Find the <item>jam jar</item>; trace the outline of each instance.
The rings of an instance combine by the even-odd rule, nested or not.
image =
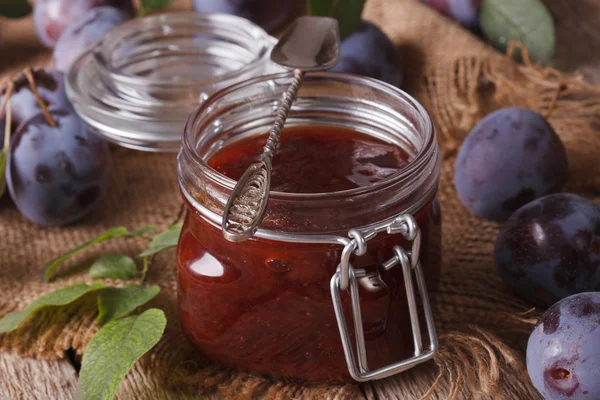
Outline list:
[[[256,234],[247,241],[235,243],[225,240],[221,228],[224,207],[240,174],[259,156],[284,93],[293,78],[289,72],[255,78],[229,87],[213,95],[188,118],[178,159],[180,190],[188,208],[177,251],[179,316],[186,336],[207,357],[226,366],[277,377],[324,382],[364,381],[389,376],[432,358],[438,345],[426,287],[435,285],[440,273],[441,227],[439,203],[436,199],[440,169],[440,155],[431,119],[421,105],[399,89],[372,79],[335,73],[311,73],[306,76],[282,132],[280,148],[273,161],[273,175],[267,212]]]

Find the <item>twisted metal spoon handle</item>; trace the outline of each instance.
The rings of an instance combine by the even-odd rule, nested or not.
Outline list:
[[[292,105],[297,96],[298,90],[304,79],[304,72],[298,69],[294,70],[294,77],[284,95],[282,103],[277,112],[273,127],[270,130],[268,139],[263,149],[263,152],[261,156],[261,161],[271,163],[273,157],[279,146],[281,133]]]
[[[238,181],[225,207],[222,225],[222,232],[225,238],[231,241],[238,242],[249,239],[257,230],[265,214],[268,201],[271,177],[272,159],[279,145],[281,133],[292,105],[296,97],[300,86],[304,78],[304,72],[296,68],[293,80],[285,93],[281,104],[277,112],[274,124],[270,131],[259,162],[253,164],[249,167]]]

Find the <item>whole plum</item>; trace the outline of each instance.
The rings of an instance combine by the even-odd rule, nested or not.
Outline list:
[[[266,30],[272,30],[278,28],[287,20],[291,13],[293,4],[293,0],[192,0],[193,7],[197,12],[208,13],[222,13],[231,14],[245,18],[257,24]]]
[[[43,44],[48,47],[53,48],[66,28],[75,22],[79,21],[90,9],[103,6],[109,6],[114,7],[124,12],[130,16],[134,15],[135,11],[132,0],[36,0],[34,5],[33,16],[36,33]]]
[[[72,112],[64,110],[52,110],[50,114],[57,126],[51,127],[43,114],[37,114],[18,128],[11,143],[8,154],[6,176],[8,188],[12,198],[20,212],[27,218],[43,226],[54,226],[63,225],[76,221],[91,211],[101,198],[108,184],[110,160],[110,153],[107,144],[89,131],[81,120]]]
[[[395,86],[400,86],[402,82],[402,73],[397,64],[395,49],[393,44],[386,34],[378,27],[372,23],[363,20],[358,29],[342,41],[340,51],[340,62],[330,71],[362,75],[380,80]]]
[[[564,299],[547,310],[530,336],[527,347],[526,363],[528,372],[533,384],[546,400],[597,400],[600,396],[600,292],[578,294]]]
[[[507,220],[497,239],[495,247],[495,261],[500,275],[508,285],[523,297],[538,306],[548,306],[565,297],[582,292],[600,290],[600,208],[590,201],[576,195],[559,193],[540,198],[522,207]]]
[[[486,116],[472,129],[459,150],[455,166],[455,185],[459,198],[464,206],[475,215],[487,219],[504,221],[518,208],[539,197],[560,191],[566,182],[568,174],[568,163],[565,147],[553,129],[543,116],[531,110],[516,107],[500,109]]]
[[[59,70],[66,72],[74,60],[86,50],[93,45],[108,31],[112,28],[126,21],[127,17],[122,12],[115,8],[111,7],[98,7],[90,10],[77,21],[67,27],[57,42],[53,54],[53,62],[55,67]]]

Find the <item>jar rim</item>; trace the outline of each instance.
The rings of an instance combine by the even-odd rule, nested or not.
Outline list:
[[[102,73],[106,74],[114,81],[125,85],[138,86],[153,85],[185,88],[206,86],[236,78],[245,72],[259,66],[271,56],[269,51],[276,41],[265,31],[257,25],[247,19],[233,15],[220,13],[198,13],[173,12],[149,16],[139,19],[133,19],[112,29],[104,35],[94,48],[93,55],[97,69]],[[107,59],[108,46],[113,38],[118,39],[125,33],[129,31],[138,32],[145,26],[156,24],[191,23],[209,26],[217,26],[221,29],[230,28],[237,33],[245,33],[253,40],[257,40],[261,46],[260,52],[248,63],[241,69],[234,70],[207,78],[191,82],[187,81],[178,84],[169,79],[153,79],[123,72],[119,69],[114,67]]]
[[[369,185],[340,191],[313,193],[294,193],[275,191],[270,192],[269,197],[284,201],[313,200],[324,200],[350,197],[379,190],[415,175],[434,157],[438,156],[434,125],[427,111],[417,100],[402,90],[392,85],[369,77],[333,72],[314,72],[306,75],[306,79],[317,79],[338,81],[347,83],[366,84],[371,88],[383,91],[395,97],[400,101],[405,101],[415,110],[425,123],[425,133],[422,146],[411,160],[402,168],[393,174]],[[237,182],[211,167],[194,148],[195,131],[193,122],[201,118],[219,99],[253,85],[273,80],[288,78],[294,75],[290,72],[259,76],[230,86],[215,93],[192,113],[185,125],[181,152],[185,153],[188,159],[197,164],[208,177],[228,190],[232,190]]]

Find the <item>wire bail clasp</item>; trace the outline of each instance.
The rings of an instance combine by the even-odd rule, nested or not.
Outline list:
[[[342,252],[340,264],[330,283],[332,299],[349,372],[352,378],[360,382],[384,378],[406,370],[432,358],[438,349],[438,341],[424,278],[419,258],[419,254],[421,243],[421,232],[413,216],[409,214],[404,214],[363,231],[355,229],[349,231],[348,236],[352,239],[345,246]],[[401,266],[403,271],[415,351],[413,356],[409,358],[373,371],[369,370],[368,365],[357,278],[365,275],[365,270],[361,269],[355,270],[349,261],[352,255],[360,256],[366,254],[368,241],[384,231],[390,234],[400,234],[412,244],[409,252],[405,251],[401,246],[397,245],[393,247],[394,256],[382,264],[384,270],[389,270],[397,265]],[[341,298],[341,292],[349,289],[350,293],[355,337],[358,356],[358,366],[355,357]],[[413,279],[413,271],[420,297],[428,333],[429,347],[427,351],[423,352],[423,339],[420,326],[418,306]]]

